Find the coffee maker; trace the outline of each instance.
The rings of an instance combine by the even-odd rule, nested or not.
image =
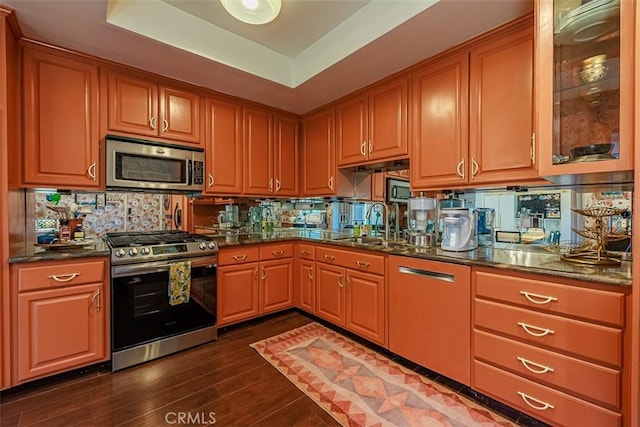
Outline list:
[[[440,208],[440,218],[442,222],[442,234],[441,249],[447,251],[469,251],[477,248],[477,214],[475,210],[468,208]]]
[[[476,208],[477,222],[477,230],[478,246],[494,246],[494,226],[493,226],[495,215],[495,210],[492,208]]]
[[[420,196],[409,198],[407,207],[409,220],[407,238],[408,243],[417,246],[435,246],[437,238],[436,227],[436,198],[428,198],[420,194]]]

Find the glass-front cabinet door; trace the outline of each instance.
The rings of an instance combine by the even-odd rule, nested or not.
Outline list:
[[[540,175],[555,182],[566,183],[599,182],[626,182],[632,180],[633,158],[633,101],[634,19],[637,0],[538,0],[536,4],[538,39],[537,65],[538,87],[538,115],[537,138]]]

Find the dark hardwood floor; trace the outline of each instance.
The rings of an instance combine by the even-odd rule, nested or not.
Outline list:
[[[109,366],[93,367],[18,387],[0,394],[0,426],[129,426],[194,425],[287,427],[292,426],[337,426],[337,422],[250,347],[251,343],[285,332],[314,320],[296,311],[289,311],[221,330],[217,341],[111,374]],[[377,350],[400,363],[463,394],[499,412],[522,425],[539,426],[543,424],[462,386],[364,341],[345,331],[341,331],[352,338]]]

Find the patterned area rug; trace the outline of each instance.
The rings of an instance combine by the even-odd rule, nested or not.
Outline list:
[[[250,345],[255,350],[319,405],[344,426],[514,426],[511,422],[440,385],[431,381],[371,350],[315,322],[285,333]]]

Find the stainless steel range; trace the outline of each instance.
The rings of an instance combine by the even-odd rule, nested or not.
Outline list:
[[[203,235],[171,230],[154,232],[108,233],[104,239],[111,248],[111,329],[112,371],[118,370],[217,339],[216,310],[216,271],[218,247],[215,241]],[[172,273],[191,274],[186,286],[183,278],[177,291],[181,298],[176,300],[176,280]]]

